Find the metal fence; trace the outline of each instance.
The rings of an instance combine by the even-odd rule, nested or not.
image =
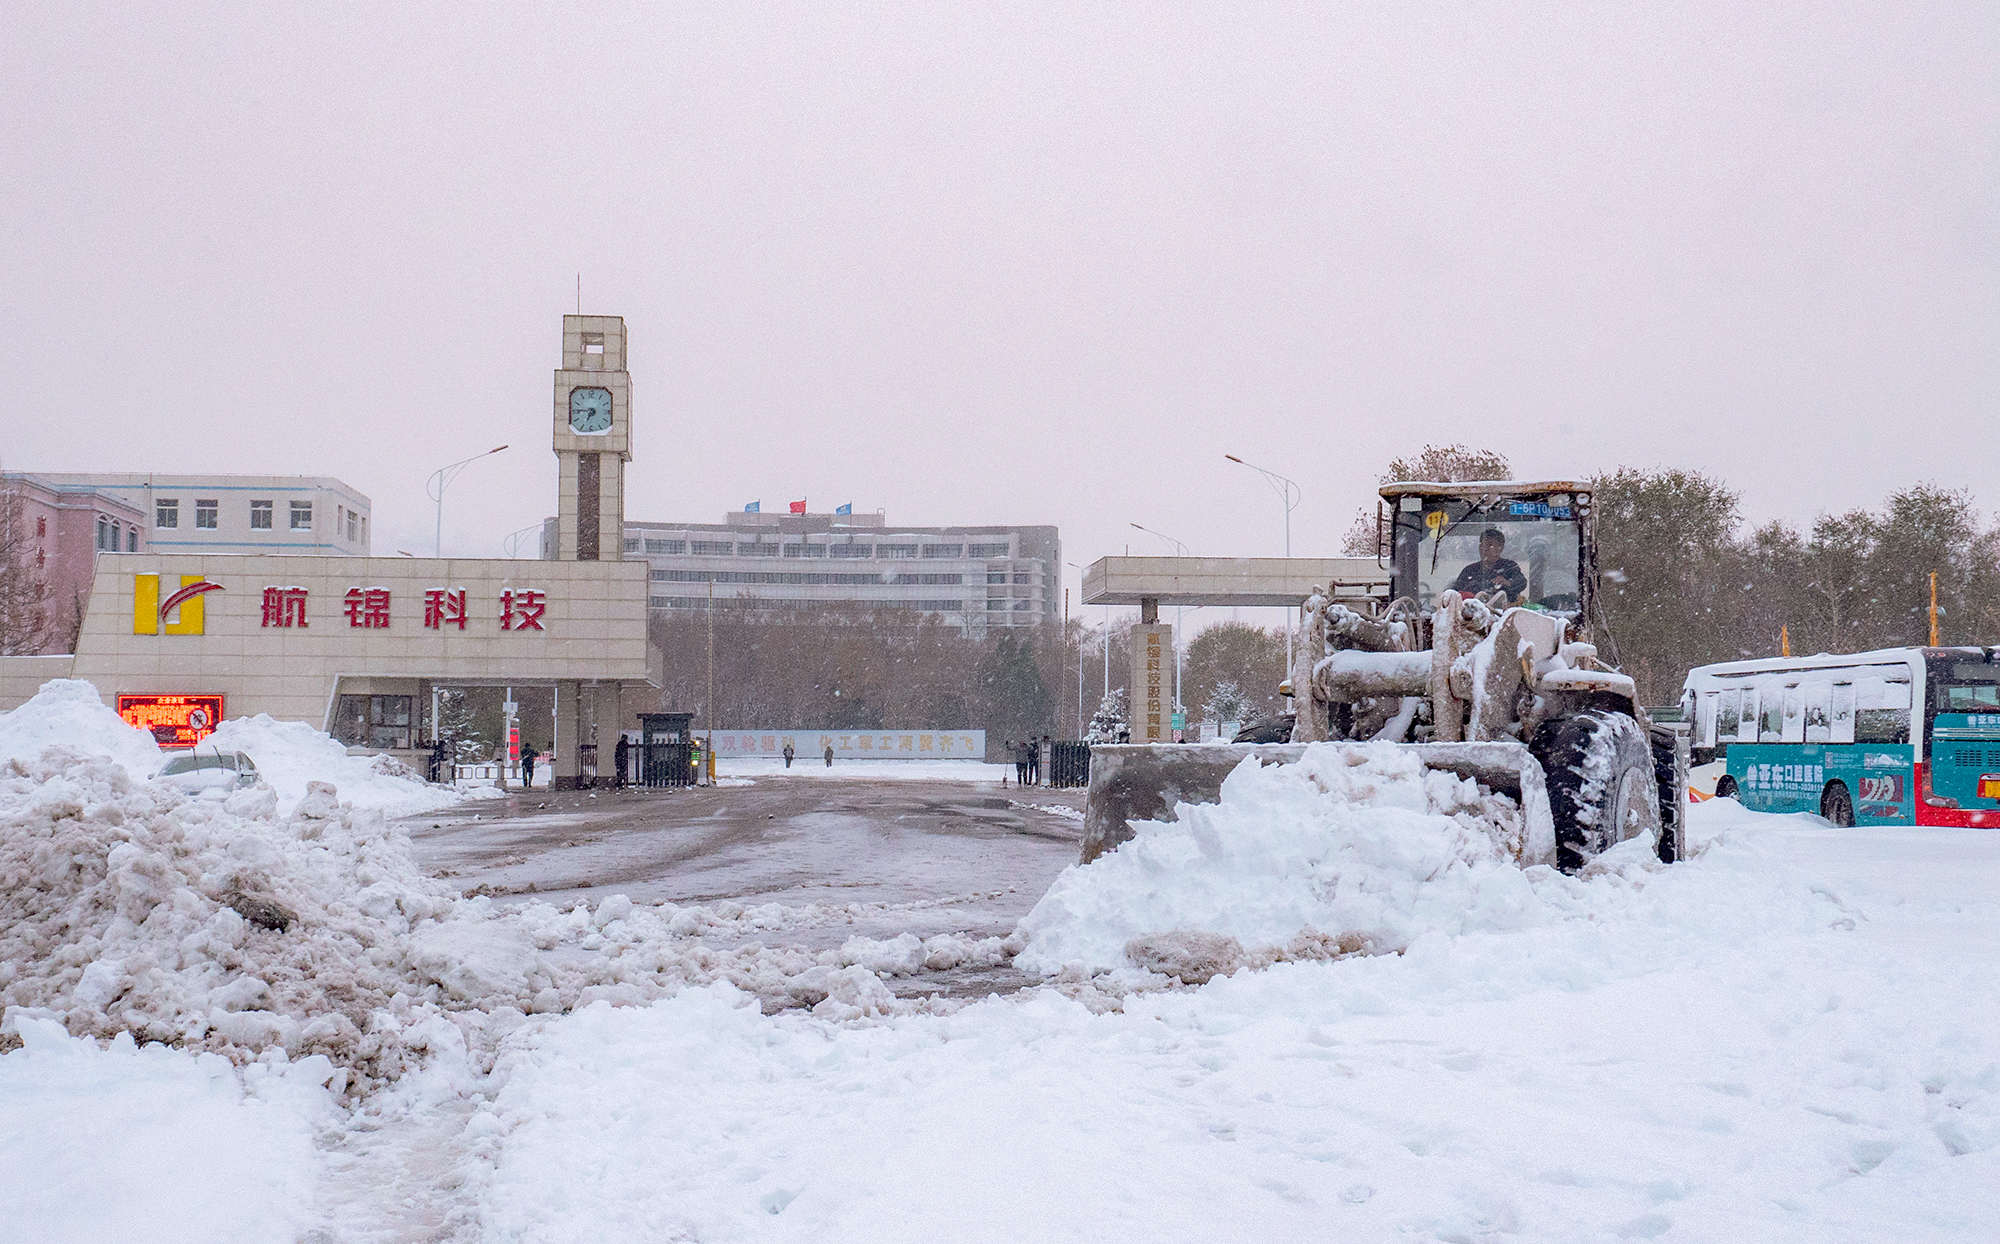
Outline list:
[[[1089,781],[1090,761],[1090,744],[1082,741],[1052,742],[1047,760],[1048,769],[1044,776],[1047,786],[1069,788],[1086,787]]]
[[[684,787],[694,785],[696,780],[694,757],[695,745],[691,742],[658,742],[638,745],[630,750],[637,755],[637,784],[648,787]]]

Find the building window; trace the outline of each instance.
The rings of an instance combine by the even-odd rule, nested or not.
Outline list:
[[[127,552],[137,552],[137,527],[131,527],[126,530],[125,536]]]
[[[971,544],[968,548],[968,556],[975,558],[1004,557],[1008,555],[1008,545],[1004,543],[986,543],[984,544]]]
[[[156,527],[163,529],[173,529],[178,527],[178,499],[156,499]]]
[[[913,544],[896,544],[878,543],[876,549],[878,557],[890,559],[909,559],[918,557],[919,547]]]
[[[273,500],[251,500],[250,505],[250,527],[254,530],[270,530],[273,526]]]
[[[109,521],[100,515],[96,521],[96,534],[94,548],[99,552],[115,546],[112,542],[114,538]]]
[[[219,503],[216,499],[197,499],[195,503],[194,524],[197,529],[215,530],[217,526]]]
[[[922,557],[927,558],[961,558],[964,553],[964,546],[960,544],[927,544],[922,547]]]
[[[623,551],[629,553],[640,552],[642,541],[637,538],[625,538],[623,541]]]
[[[1023,571],[1017,571],[1013,573],[1012,582],[1015,584],[1031,584],[1034,580],[1031,573]]]
[[[732,541],[698,540],[690,541],[691,553],[699,555],[728,555],[732,553],[734,547]]]
[[[406,749],[412,746],[413,715],[411,696],[390,696],[342,695],[338,701],[333,732],[336,739],[350,746]]]
[[[780,547],[777,543],[756,543],[746,542],[739,545],[737,551],[739,556],[772,557],[779,557]]]
[[[644,542],[644,551],[648,554],[684,554],[687,550],[686,540],[646,538]]]
[[[838,559],[843,558],[856,559],[867,558],[872,555],[872,549],[870,545],[848,543],[829,546],[829,556]]]
[[[1005,584],[1008,580],[1008,574],[1004,571],[988,571],[986,578],[987,583],[992,584]]]
[[[347,538],[350,543],[357,543],[360,537],[361,525],[360,517],[356,511],[348,510],[346,522],[347,530]]]
[[[36,534],[37,538],[45,538],[47,534],[47,522],[46,517],[38,517],[36,521]]]
[[[313,503],[309,501],[291,501],[290,506],[290,529],[296,531],[309,531],[313,529]]]
[[[1031,603],[1028,599],[1020,599],[1013,602],[1013,607],[1014,611],[1020,612],[1029,611]]]
[[[1003,599],[989,598],[987,602],[987,607],[989,611],[1004,611],[1007,607],[1008,602]]]

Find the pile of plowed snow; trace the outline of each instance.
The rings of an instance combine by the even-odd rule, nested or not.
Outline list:
[[[279,721],[261,713],[253,717],[231,719],[221,724],[202,746],[247,754],[257,766],[260,776],[276,790],[282,812],[296,807],[313,780],[334,783],[343,800],[395,817],[434,810],[458,802],[468,794],[497,796],[503,793],[489,786],[465,792],[430,784],[390,756],[349,754],[342,743],[305,723]]]
[[[594,1001],[642,1003],[695,983],[725,980],[758,996],[770,1010],[807,1006],[826,1018],[855,1018],[903,1008],[882,978],[933,968],[1000,963],[1013,948],[997,939],[858,939],[826,953],[758,946],[714,950],[697,937],[719,920],[699,909],[636,907],[622,895],[562,911],[543,903],[512,909],[458,895],[416,867],[406,834],[376,811],[342,802],[333,786],[314,782],[288,816],[269,787],[192,797],[165,783],[140,781],[110,758],[58,747],[0,763],[0,1005],[57,1020],[72,1034],[107,1038],[119,1034],[222,1054],[235,1061],[325,1055],[344,1086],[362,1087],[399,1076],[439,1043],[474,1052],[490,1049],[529,1013],[562,1011]]]
[[[245,753],[255,762],[261,776],[277,793],[279,811],[289,814],[305,797],[310,781],[334,782],[344,801],[394,817],[434,810],[468,797],[500,794],[490,787],[463,791],[432,785],[389,756],[350,755],[341,743],[305,723],[279,721],[262,714],[223,722],[198,749]],[[65,679],[46,682],[34,697],[10,712],[0,714],[0,761],[32,759],[48,746],[63,746],[74,752],[109,757],[134,779],[146,780],[158,771],[167,756],[149,733],[130,726],[104,703],[96,688],[88,681]]]
[[[1523,821],[1514,801],[1452,774],[1425,768],[1410,751],[1387,744],[1324,744],[1308,748],[1296,764],[1264,766],[1248,760],[1224,780],[1220,804],[1179,807],[1176,821],[1135,824],[1137,836],[1093,863],[1063,873],[1016,930],[1025,943],[1016,965],[1030,972],[1149,970],[1195,982],[1260,961],[1402,951],[1421,935],[1521,927],[1548,918],[1535,884],[1553,869],[1522,869],[1516,862]],[[1611,865],[1639,859],[1636,851],[1621,851]]]
[[[45,747],[60,746],[79,752],[109,757],[134,778],[145,778],[158,771],[164,756],[151,734],[130,726],[104,703],[95,686],[84,680],[62,679],[45,682],[36,694],[18,708],[0,714],[0,762],[37,756]]]

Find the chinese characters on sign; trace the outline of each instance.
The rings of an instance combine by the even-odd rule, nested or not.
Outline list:
[[[161,747],[191,747],[211,735],[223,716],[224,697],[219,694],[172,695],[150,694],[122,694],[117,697],[117,714],[133,727],[150,732]]]
[[[304,628],[308,626],[306,618],[307,589],[295,586],[290,587],[268,586],[262,591],[262,627]]]
[[[1172,722],[1174,695],[1174,639],[1172,627],[1166,624],[1145,623],[1134,632],[1131,719],[1131,742],[1136,743],[1163,743],[1173,741]]]
[[[392,593],[389,588],[353,586],[346,590],[342,605],[350,629],[390,629],[392,614]],[[502,631],[545,631],[543,620],[548,603],[543,590],[511,588],[500,593],[498,618]],[[308,589],[298,586],[265,586],[262,597],[261,626],[268,628],[307,628]],[[436,630],[452,627],[465,631],[468,619],[467,592],[465,588],[432,588],[424,591],[423,628]]]
[[[447,625],[456,625],[462,632],[466,625],[466,594],[464,589],[430,589],[425,592],[425,611],[424,626],[428,629],[439,629]]]
[[[543,591],[529,589],[506,589],[501,593],[501,630],[543,630],[541,619],[546,606]]]
[[[351,628],[374,629],[387,629],[390,621],[390,592],[382,587],[366,588],[350,587],[345,595],[345,609]]]

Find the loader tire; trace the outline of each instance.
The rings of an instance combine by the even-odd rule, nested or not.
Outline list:
[[[1531,748],[1544,770],[1555,833],[1558,869],[1571,874],[1581,869],[1590,858],[1631,837],[1662,832],[1657,775],[1646,731],[1633,717],[1609,710],[1589,710],[1545,723],[1537,732]]]

